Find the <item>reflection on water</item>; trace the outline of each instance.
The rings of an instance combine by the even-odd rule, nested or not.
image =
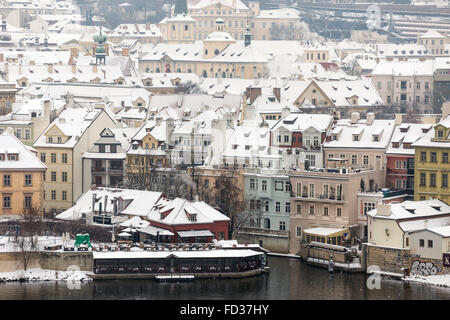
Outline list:
[[[351,300],[374,299],[450,299],[450,289],[416,284],[405,284],[399,281],[382,280],[380,290],[369,290],[366,286],[366,276],[362,274],[352,274],[341,272],[329,274],[326,269],[308,266],[298,260],[275,257],[269,257],[270,274],[250,278],[238,279],[198,279],[191,282],[177,283],[159,283],[153,280],[106,280],[80,284],[76,290],[73,285],[62,282],[9,283],[0,284],[0,299],[78,299],[164,299],[229,299],[249,300],[270,299],[276,300],[325,299],[347,299]]]

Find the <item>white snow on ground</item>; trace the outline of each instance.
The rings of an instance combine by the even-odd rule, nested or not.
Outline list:
[[[83,271],[58,271],[52,270],[34,269],[30,269],[26,271],[20,270],[12,272],[0,272],[0,282],[19,281],[19,280],[32,281],[66,281],[81,282],[92,281],[92,279],[87,275],[91,272]]]
[[[403,280],[407,282],[415,282],[433,285],[450,288],[450,275],[434,275],[424,276],[416,275],[412,275],[407,277],[402,277],[402,281]]]

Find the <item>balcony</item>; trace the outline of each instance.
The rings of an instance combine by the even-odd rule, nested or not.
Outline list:
[[[337,203],[345,201],[343,195],[327,194],[315,194],[314,197],[311,197],[306,194],[305,194],[300,195],[302,196],[298,195],[295,196],[295,200],[299,200],[311,202],[320,202]]]
[[[115,173],[120,173],[124,171],[123,167],[110,167],[109,169],[108,167],[108,172]]]
[[[106,172],[106,168],[104,167],[92,167],[91,170],[92,173],[104,173]]]

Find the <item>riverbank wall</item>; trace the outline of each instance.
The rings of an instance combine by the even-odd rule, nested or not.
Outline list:
[[[93,271],[93,257],[92,252],[85,252],[81,251],[77,252],[62,252],[40,251],[41,252],[26,253],[29,260],[27,267],[27,269],[38,269],[62,271],[70,270]],[[19,252],[0,252],[0,272],[13,272],[19,270],[23,270],[23,253]]]
[[[245,229],[237,234],[237,238],[236,240],[240,243],[251,243],[258,244],[265,249],[271,252],[285,254],[289,253],[289,231],[284,231],[266,230],[262,231],[258,229],[249,229]]]
[[[403,275],[408,273],[425,276],[430,275],[450,275],[450,267],[443,267],[443,261],[439,259],[423,258],[417,255],[411,253],[409,249],[390,247],[374,245],[366,243],[363,246],[361,260],[362,266],[366,273],[372,273],[375,271],[388,274],[392,274]]]

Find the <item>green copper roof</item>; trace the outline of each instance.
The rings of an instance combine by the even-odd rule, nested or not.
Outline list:
[[[188,0],[176,0],[174,12],[174,16],[178,14],[188,14],[187,1]]]

